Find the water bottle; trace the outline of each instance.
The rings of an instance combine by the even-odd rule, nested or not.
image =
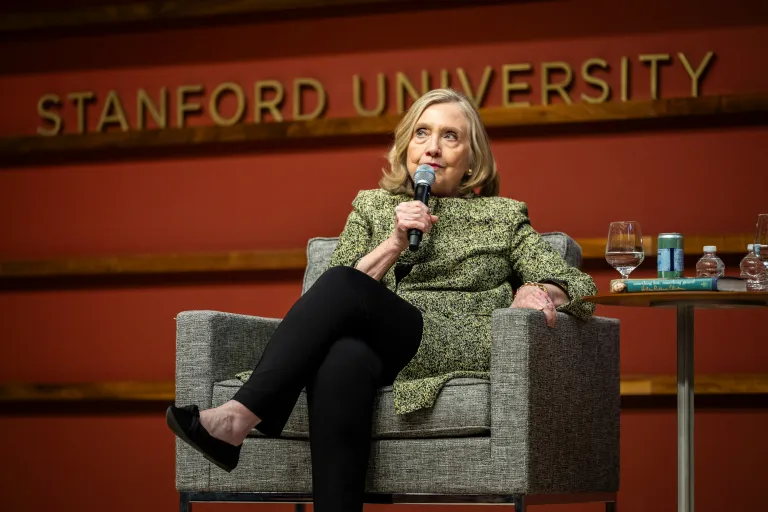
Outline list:
[[[768,272],[760,258],[755,255],[753,244],[749,244],[747,248],[749,253],[740,261],[740,276],[746,280],[747,291],[768,291]]]
[[[703,246],[704,255],[699,260],[696,265],[696,277],[701,278],[714,278],[721,277],[724,273],[725,269],[723,261],[716,255],[716,246]]]

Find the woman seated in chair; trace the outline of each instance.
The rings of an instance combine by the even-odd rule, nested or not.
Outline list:
[[[406,414],[432,406],[446,381],[458,377],[489,378],[491,349],[491,312],[500,307],[540,309],[543,322],[554,328],[559,310],[586,319],[595,307],[580,298],[597,292],[591,277],[568,264],[531,226],[524,203],[498,196],[499,178],[487,134],[475,107],[466,97],[448,88],[429,91],[413,104],[395,131],[386,169],[378,189],[359,192],[331,260],[331,266],[286,314],[248,380],[227,404],[200,412],[195,405],[168,408],[167,423],[176,434],[225,471],[236,467],[242,443],[254,427],[268,436],[279,436],[303,388],[308,398],[314,503],[316,512],[362,511],[372,426],[372,414],[378,387],[393,385],[396,414]],[[414,199],[414,175],[422,164],[435,173],[427,205]],[[417,250],[410,250],[408,231],[415,228],[424,234]]]

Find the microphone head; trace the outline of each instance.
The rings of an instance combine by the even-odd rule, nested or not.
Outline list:
[[[416,185],[421,184],[425,184],[430,186],[434,184],[435,180],[435,174],[433,169],[431,165],[425,164],[421,164],[417,169],[414,176],[414,182]]]

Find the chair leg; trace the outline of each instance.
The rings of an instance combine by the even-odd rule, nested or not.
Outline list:
[[[617,504],[614,500],[609,502],[605,502],[605,512],[617,512]]]
[[[180,512],[192,512],[192,504],[189,498],[189,494],[185,492],[180,492]]]
[[[515,511],[513,512],[526,512],[526,504],[525,497],[526,496],[522,495],[520,496],[516,496],[513,498],[513,502]]]

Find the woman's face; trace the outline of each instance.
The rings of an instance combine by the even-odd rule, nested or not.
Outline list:
[[[430,194],[437,196],[457,196],[462,177],[467,174],[469,166],[470,145],[469,122],[457,103],[441,103],[429,106],[423,113],[415,125],[407,152],[407,168],[412,180],[418,166],[422,164],[430,164],[435,172],[435,183],[431,187]]]

